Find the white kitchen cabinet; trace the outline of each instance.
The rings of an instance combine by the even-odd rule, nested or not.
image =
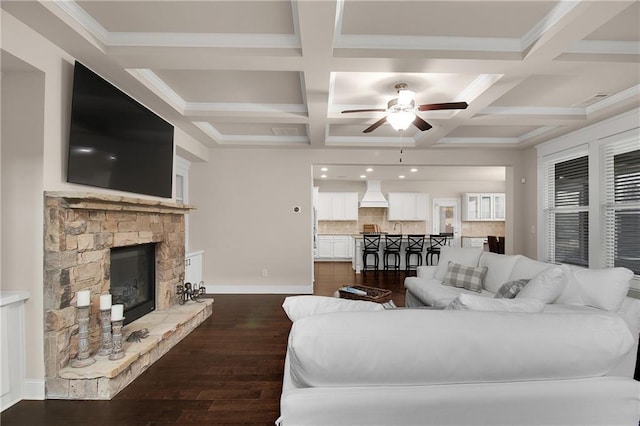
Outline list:
[[[474,238],[476,237],[463,237],[462,240],[463,247],[478,248],[483,248],[485,243],[484,244],[485,238],[480,237]]]
[[[326,260],[351,260],[353,256],[354,245],[353,238],[347,235],[318,235],[318,250],[316,258]]]
[[[317,239],[318,243],[317,258],[329,259],[333,257],[333,236],[321,235]]]
[[[494,220],[505,220],[505,194],[494,194],[493,200],[494,210]]]
[[[202,280],[203,251],[199,251],[195,252],[189,253],[185,256],[185,276],[184,283],[188,282],[194,284],[199,284]]]
[[[505,193],[466,193],[463,197],[463,208],[462,221],[505,221]]]
[[[358,221],[358,193],[354,192],[318,192],[318,220],[349,221]]]
[[[389,201],[388,221],[424,221],[428,219],[428,194],[422,193],[388,193]]]

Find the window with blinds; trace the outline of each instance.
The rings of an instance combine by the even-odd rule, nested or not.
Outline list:
[[[604,263],[606,267],[625,267],[631,269],[635,275],[640,275],[640,141],[636,138],[629,139],[608,144],[602,147],[603,187],[602,192],[603,196],[601,220]]]
[[[589,182],[588,155],[578,157],[546,162],[544,183],[545,189],[545,238],[545,261],[570,264],[589,267]]]

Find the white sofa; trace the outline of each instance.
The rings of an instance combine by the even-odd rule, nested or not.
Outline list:
[[[592,270],[565,265],[557,265],[534,260],[522,255],[503,255],[484,251],[480,248],[467,248],[443,247],[438,265],[434,266],[422,266],[417,268],[417,277],[409,277],[405,279],[404,285],[406,289],[405,306],[414,308],[421,307],[446,308],[462,294],[470,296],[476,309],[491,310],[497,300],[487,301],[487,307],[483,307],[479,297],[494,298],[501,286],[508,282],[539,277],[552,268],[562,272],[555,289],[543,288],[544,295],[537,294],[544,300],[541,311],[548,313],[561,313],[582,312],[603,313],[623,317],[634,337],[634,346],[621,365],[619,373],[628,377],[633,377],[637,355],[638,337],[640,333],[640,300],[626,296],[629,290],[629,282],[634,273],[625,268],[614,268],[598,270]],[[443,280],[449,267],[449,262],[470,266],[487,268],[481,291],[478,292],[443,284]],[[515,301],[523,294],[519,293]]]
[[[316,304],[308,314],[294,316],[286,356],[279,425],[466,425],[475,424],[508,425],[637,425],[640,418],[640,383],[633,379],[640,315],[640,301],[623,297],[619,310],[611,311],[578,304],[576,300],[589,294],[572,287],[577,283],[565,281],[563,299],[573,303],[545,304],[543,311],[534,313],[491,311],[436,309],[405,309],[375,310],[363,302],[344,311],[343,306],[318,309]],[[524,263],[502,274],[510,278],[515,271],[533,276],[551,265],[537,265],[525,257]],[[422,292],[412,289],[411,283],[427,283],[431,272],[427,268],[406,287],[418,305],[425,305]],[[503,259],[515,267],[523,258]],[[612,296],[597,302],[614,304]],[[502,279],[495,268],[490,278]],[[501,259],[490,256],[484,261],[490,263]],[[445,249],[440,262],[448,257]]]

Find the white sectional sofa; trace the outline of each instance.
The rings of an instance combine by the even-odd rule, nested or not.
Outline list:
[[[471,310],[493,310],[501,308],[495,296],[504,284],[519,280],[531,280],[535,277],[549,277],[551,270],[560,271],[555,281],[548,279],[539,286],[541,290],[532,296],[542,301],[539,310],[546,313],[598,313],[618,316],[624,319],[634,337],[634,346],[620,366],[620,371],[624,376],[633,377],[637,355],[638,337],[640,333],[640,300],[628,297],[629,283],[634,274],[626,268],[616,268],[593,270],[565,265],[557,265],[534,260],[522,255],[502,255],[484,251],[480,248],[467,248],[443,247],[438,265],[434,266],[422,266],[417,268],[417,277],[407,277],[404,283],[406,290],[405,306],[414,308],[419,307],[448,308],[454,300],[462,298],[463,305],[467,302]],[[449,268],[449,262],[472,267],[487,268],[480,292],[444,284],[443,281]],[[531,294],[523,290],[513,300],[512,311],[520,311],[518,303],[530,298],[520,298]]]
[[[640,320],[640,301],[620,296],[624,271],[593,271],[587,275],[562,269],[562,280],[558,278],[553,266],[519,256],[506,256],[444,249],[440,262],[469,260],[472,265],[486,265],[486,279],[480,293],[442,287],[437,267],[420,268],[420,277],[406,279],[407,297],[414,307],[446,305],[449,309],[375,309],[363,302],[356,306],[315,307],[307,314],[294,316],[286,356],[279,425],[610,425],[637,425],[640,418],[640,383],[633,379]],[[511,278],[528,278],[537,283],[528,292],[528,297],[516,297],[509,302],[491,297]],[[611,273],[610,288],[604,296],[593,293],[596,286],[607,285],[605,280]],[[536,301],[536,297],[549,298],[552,291],[559,293],[553,303]],[[547,279],[534,279],[541,272]],[[558,284],[562,290],[547,288]]]

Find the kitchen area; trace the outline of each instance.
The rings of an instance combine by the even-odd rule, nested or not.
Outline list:
[[[405,258],[406,236],[414,234],[426,235],[422,258],[424,264],[430,234],[448,233],[453,235],[447,242],[453,246],[478,247],[489,250],[487,236],[505,237],[505,209],[504,178],[483,181],[472,177],[469,170],[466,175],[451,170],[455,176],[470,176],[464,179],[442,181],[389,179],[377,180],[363,174],[360,181],[329,181],[322,179],[314,179],[314,261],[351,262],[355,272],[359,273],[363,268],[362,245],[364,233],[381,234],[378,269],[383,269],[384,235],[389,234],[400,234],[404,236],[401,249],[401,269],[405,268]]]

